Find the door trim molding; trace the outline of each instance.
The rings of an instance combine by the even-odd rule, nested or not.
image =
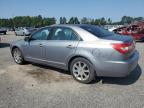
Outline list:
[[[46,62],[57,64],[58,64],[66,66],[66,64],[64,63],[52,61],[45,60],[36,58],[28,57],[25,58],[30,59],[41,61]]]

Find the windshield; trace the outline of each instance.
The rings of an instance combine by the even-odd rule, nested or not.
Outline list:
[[[98,37],[104,37],[109,36],[115,34],[113,32],[109,32],[109,31],[104,29],[97,26],[91,25],[80,25],[80,29],[81,28],[89,32]]]

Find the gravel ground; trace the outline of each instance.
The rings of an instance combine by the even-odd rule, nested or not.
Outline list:
[[[138,42],[136,46],[140,54],[139,66],[126,78],[100,78],[96,81],[91,84],[87,85],[76,82],[67,72],[58,69],[52,68],[45,66],[35,65],[37,64],[18,65],[14,63],[9,50],[9,43],[15,40],[20,39],[24,37],[14,36],[13,32],[9,32],[8,35],[0,35],[2,38],[2,43],[0,47],[0,108],[82,108],[108,108],[106,107],[113,108],[140,108],[144,107],[144,73],[143,75],[144,67],[144,43]]]

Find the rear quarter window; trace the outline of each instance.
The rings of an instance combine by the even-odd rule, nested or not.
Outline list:
[[[88,26],[84,25],[86,26],[80,26],[81,28],[89,32],[97,37],[99,37],[100,38],[110,36],[115,34],[113,32],[109,32],[109,31],[97,26],[91,25],[86,25]]]

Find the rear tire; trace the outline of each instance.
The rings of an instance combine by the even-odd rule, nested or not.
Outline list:
[[[25,61],[21,52],[19,49],[20,48],[16,48],[14,49],[13,49],[12,53],[14,60],[16,63],[21,65],[25,63]]]
[[[16,32],[15,34],[17,36],[18,36]]]
[[[86,84],[87,84],[93,81],[95,78],[96,77],[95,72],[93,66],[87,59],[80,57],[75,59],[71,62],[70,69],[70,71],[74,78],[75,79],[80,82]]]

